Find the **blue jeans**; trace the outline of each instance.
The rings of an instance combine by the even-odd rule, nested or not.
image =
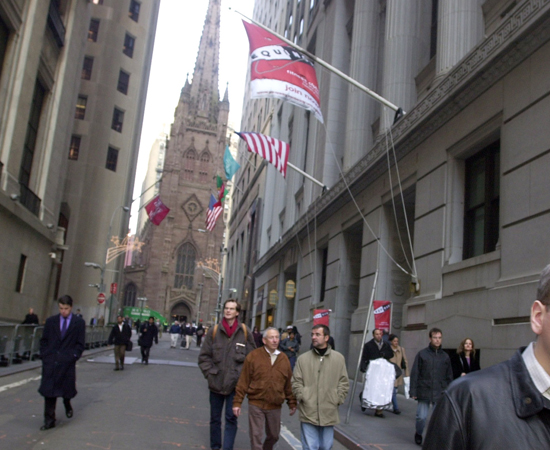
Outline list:
[[[396,387],[394,387],[393,391],[392,400],[393,408],[394,412],[400,409],[399,408],[397,401],[397,394],[398,388]]]
[[[237,418],[233,413],[232,408],[235,391],[229,395],[218,394],[210,391],[210,403],[211,407],[210,424],[210,449],[222,449],[222,436],[221,427],[223,407],[225,401],[225,424],[223,444],[223,450],[232,450],[237,430]]]
[[[419,401],[418,402],[416,414],[416,433],[422,435],[423,431],[425,427],[427,417],[429,412],[430,406],[434,407],[435,403],[427,401]]]
[[[333,442],[334,430],[333,426],[316,426],[305,422],[301,422],[301,441],[303,450],[331,450],[333,446]]]

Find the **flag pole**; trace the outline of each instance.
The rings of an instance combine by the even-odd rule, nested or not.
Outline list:
[[[237,10],[233,10],[233,11],[264,30],[272,34],[290,46],[309,57],[312,60],[332,72],[378,101],[398,113],[400,118],[405,113],[402,109],[355,80],[342,72],[338,69],[304,49],[260,23],[246,16]]]
[[[294,165],[289,162],[287,162],[287,167],[291,168],[297,172],[304,176],[324,189],[325,191],[329,188],[321,182],[311,176]]]

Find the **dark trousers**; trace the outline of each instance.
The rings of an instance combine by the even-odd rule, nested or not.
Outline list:
[[[45,425],[54,425],[56,420],[56,413],[55,415],[57,398],[55,397],[45,397],[45,401],[44,420]],[[64,405],[66,410],[71,409],[70,399],[63,398]]]
[[[150,350],[150,347],[145,347],[141,346],[141,350],[142,360],[144,362],[148,362]]]
[[[218,394],[210,391],[210,403],[211,407],[210,426],[210,449],[222,449],[222,434],[221,429],[222,415],[225,401],[225,424],[223,440],[223,450],[233,450],[234,441],[237,431],[237,418],[232,412],[234,392],[229,395]]]

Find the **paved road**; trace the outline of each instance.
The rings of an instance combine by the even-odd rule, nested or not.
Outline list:
[[[129,449],[133,450],[152,449],[209,449],[209,409],[207,384],[197,366],[198,349],[194,346],[190,351],[169,349],[169,336],[164,334],[159,345],[152,348],[148,367],[139,363],[139,349],[129,352],[125,371],[114,372],[113,350],[109,350],[84,357],[77,365],[77,382],[78,396],[73,400],[74,418],[66,419],[61,400],[57,403],[57,427],[47,431],[38,430],[43,422],[43,399],[37,392],[39,384],[40,368],[0,377],[0,448],[17,450],[30,449],[101,449],[110,450]],[[297,416],[289,417],[286,405],[283,410],[284,433],[291,445],[282,437],[278,444],[278,450],[299,449],[299,422]],[[246,401],[235,444],[235,450],[249,449]],[[335,443],[334,450],[344,450],[343,445]]]

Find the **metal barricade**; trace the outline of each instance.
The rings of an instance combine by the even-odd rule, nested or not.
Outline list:
[[[42,337],[44,329],[44,326],[35,326],[32,336],[30,348],[30,360],[32,361],[36,359],[36,358],[40,356],[40,341]]]
[[[5,324],[0,324],[0,367],[7,367],[10,363],[10,358],[13,339],[15,331],[15,325]]]
[[[31,356],[31,348],[34,330],[36,327],[35,325],[19,324],[15,326],[13,346],[10,355],[10,364],[19,364],[23,362],[23,360],[30,360]]]

